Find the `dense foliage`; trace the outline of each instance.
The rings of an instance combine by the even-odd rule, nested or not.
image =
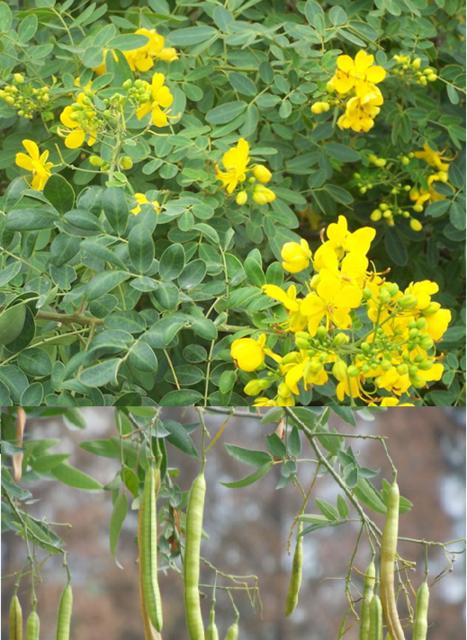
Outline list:
[[[251,378],[238,368],[231,343],[244,338],[259,341],[278,356],[267,364],[274,383],[283,378],[282,394],[264,385],[258,403],[463,404],[464,258],[463,0],[262,1],[115,0],[105,4],[78,0],[27,0],[18,11],[0,2],[0,124],[5,137],[1,156],[0,403],[25,405],[247,404],[253,401],[245,386]],[[397,327],[366,363],[360,349],[380,327],[365,311],[372,300],[371,285],[393,285],[390,316],[399,316],[399,295],[415,286],[422,294],[404,317],[406,336]],[[337,246],[337,261],[324,265],[315,259],[325,229],[344,215],[350,232],[371,227],[371,251],[358,246],[358,269],[351,251],[346,272]],[[299,301],[311,291],[325,311],[305,327],[284,330],[286,316],[270,286],[285,289],[294,282]],[[296,350],[299,365],[316,357],[316,340],[326,339],[325,359],[310,374],[289,380],[281,359]],[[445,308],[441,330],[422,336],[427,316]],[[294,245],[303,247],[308,260],[287,270]],[[345,295],[339,282],[353,278],[353,298]]]

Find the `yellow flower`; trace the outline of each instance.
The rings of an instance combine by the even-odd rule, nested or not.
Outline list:
[[[159,214],[161,209],[160,203],[156,200],[149,200],[145,194],[139,192],[134,194],[134,198],[138,204],[129,211],[134,215],[138,215],[142,209],[142,205],[151,205],[155,213]]]
[[[427,309],[431,302],[431,296],[439,291],[439,287],[437,283],[427,280],[412,283],[404,290],[404,294],[415,298],[415,302],[414,305],[416,309],[421,310]]]
[[[261,183],[255,185],[253,192],[253,199],[257,204],[262,205],[268,204],[272,202],[276,199],[276,194],[270,189],[266,187]]]
[[[374,56],[360,49],[353,60],[349,55],[339,55],[336,62],[336,70],[335,74],[329,83],[330,88],[341,94],[346,94],[355,88],[364,90],[365,85],[372,84],[377,84],[383,81],[386,75],[384,68],[374,64]]]
[[[375,237],[376,233],[375,229],[371,227],[363,227],[353,232],[349,232],[347,219],[343,215],[339,215],[337,223],[330,223],[325,231],[329,242],[324,244],[329,244],[340,259],[346,253],[359,253],[363,255],[367,254]]]
[[[300,313],[306,317],[308,330],[311,336],[315,336],[318,328],[324,318],[325,319],[327,328],[334,327],[341,329],[346,329],[351,325],[350,308],[347,303],[343,300],[339,294],[338,284],[334,282],[331,290],[326,290],[323,286],[319,293],[312,292],[306,295],[301,304]]]
[[[154,65],[154,61],[157,59],[167,62],[171,62],[178,59],[177,50],[171,47],[165,48],[165,38],[153,29],[140,28],[135,31],[135,35],[140,35],[144,36],[148,39],[147,43],[140,47],[122,52],[132,71],[137,71],[144,72],[150,70]],[[97,67],[93,69],[96,74],[101,76],[106,70],[106,66],[105,59],[108,49],[103,49],[103,59],[101,64]],[[117,60],[117,55],[113,52],[114,59]]]
[[[60,115],[60,120],[64,126],[69,130],[65,138],[65,147],[73,149],[80,147],[86,141],[90,147],[96,142],[98,125],[96,117],[96,112],[88,96],[83,92],[78,95],[75,103],[64,108]]]
[[[300,242],[288,242],[284,244],[281,251],[282,265],[283,269],[291,273],[297,273],[307,269],[312,258],[312,254],[308,243],[305,239],[301,239]]]
[[[140,48],[124,51],[123,53],[131,69],[142,72],[147,71],[153,67],[155,59],[159,59],[167,62],[171,62],[179,58],[175,48],[164,48],[165,38],[153,29],[140,28],[135,31],[135,35],[142,35],[148,37],[148,42]]]
[[[167,112],[162,110],[171,106],[173,102],[173,96],[169,89],[165,84],[165,75],[161,73],[154,73],[152,78],[151,87],[151,100],[147,101],[140,105],[136,111],[136,118],[141,119],[151,112],[151,122],[158,128],[167,126],[168,122]]]
[[[348,100],[345,111],[339,118],[337,123],[340,129],[351,129],[356,132],[368,132],[374,125],[374,118],[380,113],[380,107],[384,102],[382,94],[375,85],[372,91],[361,95],[356,95]]]
[[[51,173],[50,169],[53,167],[53,163],[48,161],[49,153],[48,149],[41,153],[36,142],[29,139],[25,139],[21,142],[27,153],[18,152],[15,159],[16,165],[32,173],[31,184],[32,188],[39,191],[43,190]]]
[[[262,287],[264,294],[271,298],[280,302],[289,313],[287,321],[287,329],[295,333],[304,329],[306,325],[306,318],[300,314],[300,305],[297,299],[297,290],[295,285],[290,285],[286,291],[277,285],[267,284]]]
[[[223,171],[216,164],[216,178],[222,182],[224,187],[229,194],[233,193],[238,184],[245,181],[248,168],[249,159],[249,144],[244,138],[240,138],[236,145],[223,154],[222,159]]]
[[[231,346],[231,356],[238,368],[247,372],[251,372],[256,370],[264,365],[266,336],[265,334],[261,334],[258,339],[248,338],[242,338],[234,340]]]
[[[424,160],[428,164],[436,168],[441,171],[448,171],[449,167],[449,163],[447,162],[448,158],[440,152],[436,151],[430,147],[428,143],[423,144],[423,150],[413,152],[415,157]]]

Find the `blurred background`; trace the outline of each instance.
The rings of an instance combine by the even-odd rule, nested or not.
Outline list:
[[[224,488],[219,482],[239,479],[252,471],[229,456],[222,445],[226,442],[258,449],[264,448],[264,437],[275,427],[241,415],[231,418],[223,436],[209,454],[207,468],[208,488],[204,527],[210,539],[203,542],[203,555],[223,572],[239,574],[255,574],[259,580],[262,606],[254,611],[246,593],[240,591],[235,599],[241,613],[241,640],[335,640],[347,607],[344,579],[359,530],[357,523],[313,532],[304,538],[304,574],[299,606],[290,619],[284,619],[283,610],[291,563],[286,544],[289,528],[302,500],[294,486],[275,491],[279,475],[271,472],[257,484],[236,490]],[[75,597],[72,638],[76,640],[143,640],[139,608],[135,537],[137,512],[130,512],[124,525],[118,551],[119,568],[110,555],[108,536],[111,502],[109,492],[84,492],[66,487],[55,480],[44,479],[28,486],[35,497],[29,512],[50,522],[71,524],[56,528],[67,544]],[[401,517],[400,535],[419,539],[449,541],[465,535],[465,412],[457,409],[420,408],[392,408],[375,416],[373,421],[359,419],[357,427],[350,427],[334,417],[331,422],[344,433],[379,434],[388,436],[388,447],[399,474],[400,492],[414,503],[414,509]],[[73,452],[70,462],[107,484],[119,469],[116,461],[93,456],[78,447],[83,440],[115,434],[113,408],[83,408],[86,430],[71,430],[59,417],[27,421],[29,437],[58,437],[61,445],[55,451]],[[456,554],[453,569],[434,585],[431,591],[429,640],[465,640],[465,557]],[[38,592],[42,639],[54,638],[57,603],[66,578],[59,558],[53,557],[44,566]],[[160,576],[165,618],[164,640],[184,640],[186,636],[180,575],[173,571]],[[13,581],[11,575],[25,565],[25,546],[22,540],[7,532],[2,538],[2,635],[7,638],[7,614]],[[380,444],[372,440],[351,440],[360,463],[381,471],[381,476],[391,480],[390,468]],[[197,471],[197,463],[170,446],[171,466],[181,466],[180,486],[187,490]],[[410,576],[416,587],[422,579],[425,553],[421,544],[401,543],[400,553],[418,564]],[[226,592],[217,594],[217,619],[222,638],[234,614]],[[429,555],[430,580],[449,567],[449,561],[441,548],[433,547]],[[335,503],[338,489],[331,479],[322,476],[312,494]],[[198,421],[193,409],[164,409],[164,415],[185,422]],[[354,560],[363,572],[371,555],[364,539]],[[208,413],[207,426],[213,434],[226,418],[223,414]],[[305,485],[310,483],[314,470],[311,464],[301,464],[299,474]],[[343,636],[351,640],[358,638],[356,624]],[[19,591],[22,601],[28,602],[27,580]],[[205,598],[205,621],[207,617],[211,599]],[[203,571],[203,579],[211,581],[213,575]],[[450,550],[462,550],[463,544],[458,542]],[[318,512],[311,499],[308,510]]]

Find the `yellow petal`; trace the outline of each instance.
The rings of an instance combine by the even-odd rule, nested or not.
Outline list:
[[[20,152],[16,154],[16,158],[15,159],[16,165],[28,171],[32,171],[33,169],[33,162],[30,156],[29,156],[22,152]]]
[[[33,140],[25,139],[21,142],[28,153],[34,160],[38,160],[39,158],[39,149],[37,144]]]
[[[65,145],[67,148],[74,149],[79,147],[83,144],[85,137],[85,132],[81,129],[76,129],[68,134],[65,139]]]

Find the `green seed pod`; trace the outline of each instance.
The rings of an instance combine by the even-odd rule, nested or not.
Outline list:
[[[26,640],[39,640],[40,628],[40,620],[36,610],[32,610],[29,615],[27,620],[26,629]]]
[[[73,597],[71,585],[68,583],[62,593],[60,600],[58,614],[56,636],[56,640],[69,640],[70,636],[71,616],[72,613]]]
[[[368,566],[365,575],[364,582],[363,597],[360,615],[360,625],[359,640],[369,640],[370,616],[370,604],[374,594],[375,578],[376,571],[374,562],[372,561]]]
[[[213,608],[210,613],[210,621],[206,631],[206,640],[219,640],[219,635],[217,627],[215,621],[215,612]]]
[[[140,569],[142,573],[142,586],[144,606],[148,617],[151,623],[157,631],[161,631],[163,623],[162,605],[158,581],[157,532],[156,492],[159,481],[159,471],[153,467],[146,472],[142,502],[142,530],[140,556]]]
[[[234,622],[229,628],[225,637],[225,640],[236,640],[238,639],[239,631],[238,622]]]
[[[417,592],[416,601],[415,618],[413,628],[413,635],[412,640],[426,640],[427,637],[428,621],[429,591],[427,582],[425,581],[419,588]]]
[[[378,595],[375,594],[372,599],[370,605],[370,617],[369,634],[368,636],[369,640],[383,640],[383,629],[382,608],[381,601]]]
[[[194,481],[189,495],[186,516],[186,536],[184,562],[184,596],[187,628],[190,640],[205,640],[204,628],[201,609],[199,589],[200,555],[206,485],[204,475],[200,473]]]
[[[381,599],[384,616],[388,629],[394,640],[405,640],[404,633],[400,621],[397,608],[394,583],[395,573],[395,565],[397,549],[399,514],[399,502],[400,498],[398,485],[395,481],[391,486],[389,490],[386,519],[381,544],[380,589]]]
[[[9,612],[9,630],[10,636],[9,640],[23,640],[23,617],[21,605],[18,596],[14,595],[11,600]]]
[[[303,551],[303,537],[301,534],[303,527],[302,523],[300,522],[297,533],[297,539],[294,554],[286,602],[285,613],[288,616],[292,614],[298,604],[298,600],[302,579]]]

